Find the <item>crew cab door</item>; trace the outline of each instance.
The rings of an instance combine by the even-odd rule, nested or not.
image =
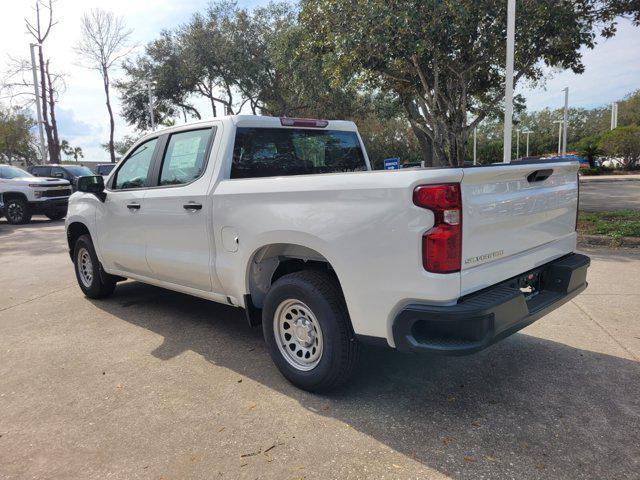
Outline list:
[[[96,223],[98,231],[98,240],[103,263],[107,269],[128,273],[149,276],[151,271],[145,257],[146,239],[146,219],[144,198],[150,183],[152,161],[158,146],[158,138],[153,138],[139,145],[123,160],[107,185],[105,201],[100,204],[96,212]]]
[[[213,161],[209,161],[217,127],[209,127],[182,130],[162,136],[162,147],[154,166],[153,185],[147,192],[144,200],[147,234],[146,258],[155,279],[208,292],[220,292],[221,288],[212,270],[215,254],[212,227],[212,200],[208,194],[213,168]]]

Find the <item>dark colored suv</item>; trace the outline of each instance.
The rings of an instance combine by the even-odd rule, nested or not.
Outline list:
[[[76,165],[62,165],[52,164],[50,165],[42,165],[32,166],[28,168],[29,173],[35,176],[40,177],[59,178],[67,180],[71,183],[74,192],[77,188],[77,179],[82,176],[91,176],[95,174],[87,167]]]
[[[115,163],[110,163],[108,164],[103,164],[97,165],[94,169],[96,174],[105,177],[109,175],[109,174],[113,169],[116,165]]]

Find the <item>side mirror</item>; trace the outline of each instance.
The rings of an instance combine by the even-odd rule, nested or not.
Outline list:
[[[97,198],[104,202],[106,195],[104,191],[105,186],[103,177],[98,175],[94,175],[92,176],[82,176],[77,179],[77,190],[81,192],[94,194]]]

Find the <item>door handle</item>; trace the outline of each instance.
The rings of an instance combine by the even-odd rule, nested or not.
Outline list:
[[[532,183],[546,180],[548,178],[553,174],[553,169],[544,169],[542,170],[538,170],[531,173],[527,176],[528,183]]]
[[[202,208],[202,204],[198,203],[188,203],[183,205],[183,208],[187,210],[201,210]]]
[[[131,210],[139,210],[141,206],[137,203],[129,203],[128,205],[127,203],[127,208]]]

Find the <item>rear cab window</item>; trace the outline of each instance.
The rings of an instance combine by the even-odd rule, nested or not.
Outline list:
[[[239,127],[236,131],[230,179],[234,179],[330,173],[362,171],[367,170],[367,165],[357,133],[352,131],[332,130],[320,130],[296,128],[277,128]]]

